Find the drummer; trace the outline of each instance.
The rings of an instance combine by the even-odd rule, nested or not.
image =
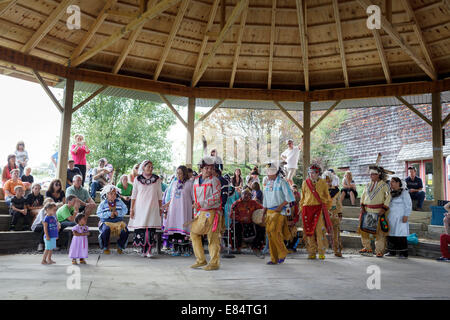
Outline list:
[[[236,243],[237,253],[241,253],[243,238],[249,238],[254,237],[254,238],[251,244],[251,248],[257,257],[261,257],[261,250],[264,246],[265,234],[265,228],[252,222],[252,217],[254,212],[259,209],[263,209],[263,206],[256,201],[251,199],[252,195],[250,189],[245,189],[242,193],[241,198],[233,203],[231,210],[231,218],[235,223],[235,227],[230,230],[234,230],[236,235],[235,239]],[[234,241],[232,241],[232,245],[234,245]]]

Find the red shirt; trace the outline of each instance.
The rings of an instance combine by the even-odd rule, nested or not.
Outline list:
[[[7,165],[3,168],[2,175],[2,181],[3,185],[7,181],[11,179],[10,169],[9,170],[9,165]],[[11,170],[12,170],[17,168],[16,164],[15,163],[13,168],[11,168]]]
[[[243,223],[251,223],[252,221],[252,215],[255,210],[259,209],[263,209],[264,207],[256,201],[255,200],[243,201],[242,199],[238,199],[240,200],[235,201],[232,206],[231,208],[231,212],[235,211],[236,217],[236,221]]]
[[[77,146],[75,143],[73,146],[72,144],[71,151],[72,159],[74,160],[74,164],[82,165],[86,165],[86,154],[89,154],[90,152],[91,151],[87,152],[86,150],[86,146],[84,145],[78,148],[78,149],[75,154],[74,150]]]

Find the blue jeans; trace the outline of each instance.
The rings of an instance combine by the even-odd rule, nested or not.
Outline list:
[[[95,181],[93,181],[90,188],[90,195],[93,200],[95,200],[96,194],[97,191],[101,190],[102,187],[99,182]]]
[[[425,198],[425,192],[423,191],[417,191],[419,192],[414,192],[410,193],[411,200],[418,200],[418,203],[417,208],[421,208],[420,209],[423,207],[423,203]]]

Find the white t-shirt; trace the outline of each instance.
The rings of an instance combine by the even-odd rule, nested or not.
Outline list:
[[[286,157],[287,167],[289,169],[293,168],[297,169],[300,152],[299,148],[296,146],[291,149],[286,149],[281,155]]]

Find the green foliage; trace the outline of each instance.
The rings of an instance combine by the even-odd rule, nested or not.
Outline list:
[[[129,173],[133,165],[143,160],[148,159],[152,160],[156,171],[167,166],[170,162],[171,149],[167,139],[167,133],[169,129],[175,122],[175,115],[168,109],[150,102],[99,95],[75,113],[73,118],[71,131],[73,135],[79,133],[84,135],[87,144],[91,151],[87,156],[87,161],[93,167],[98,166],[98,160],[104,157],[115,167],[115,182],[120,174]],[[85,99],[88,95],[76,92],[74,98],[74,105]]]

